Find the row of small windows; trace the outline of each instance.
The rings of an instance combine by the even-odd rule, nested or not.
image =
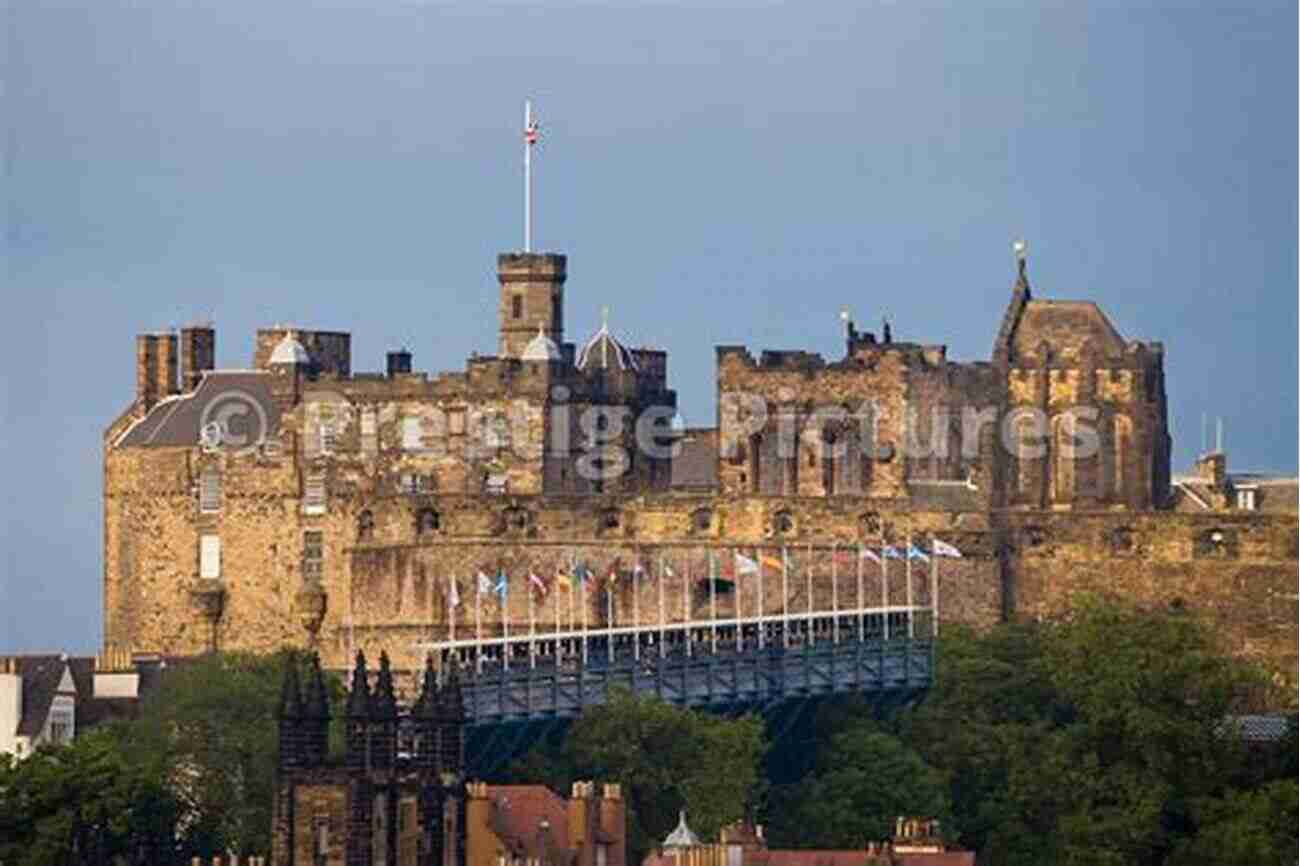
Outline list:
[[[222,546],[220,536],[214,533],[204,533],[199,536],[199,575],[202,580],[221,580],[223,576],[222,571]],[[301,560],[301,570],[304,580],[319,581],[323,573],[324,548],[323,533],[317,530],[309,530],[303,533],[303,544]]]

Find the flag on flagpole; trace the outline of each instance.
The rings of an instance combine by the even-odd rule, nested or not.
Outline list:
[[[861,558],[874,562],[879,563],[882,561],[879,555],[874,552],[871,548],[863,547],[860,554]]]
[[[555,584],[562,589],[567,590],[571,590],[571,582],[570,577],[562,566],[557,566],[555,577]]]
[[[937,539],[933,539],[932,546],[932,551],[933,555],[937,556],[957,558],[962,558],[963,554],[956,546]]]
[[[477,575],[477,583],[478,595],[484,595],[492,592],[494,588],[491,578],[484,572],[480,570]]]
[[[608,584],[612,586],[616,584],[618,579],[618,573],[615,567],[611,566],[606,579]]]
[[[458,608],[461,603],[458,586],[458,582],[453,578],[449,580],[450,585],[449,590],[449,604],[452,609]]]
[[[539,595],[544,597],[547,594],[548,588],[545,582],[530,568],[528,576],[531,586],[536,590]]]
[[[929,561],[929,555],[919,548],[912,544],[908,544],[907,555],[908,559],[916,559],[924,561]]]
[[[761,564],[766,567],[776,570],[780,570],[783,566],[783,562],[781,559],[769,554],[763,554],[760,558]]]
[[[737,575],[756,574],[760,571],[758,562],[736,551],[735,556],[735,567]]]
[[[633,581],[642,580],[647,579],[648,573],[641,562],[637,561],[634,566],[633,573]]]
[[[902,553],[896,548],[893,545],[883,547],[883,554],[886,559],[902,559],[903,557]]]
[[[498,574],[495,587],[495,592],[503,602],[507,599],[509,590],[509,579],[503,568]]]

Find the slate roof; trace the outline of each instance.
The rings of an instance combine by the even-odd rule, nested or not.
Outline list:
[[[64,658],[59,655],[14,656],[14,672],[20,675],[22,683],[22,708],[17,730],[19,736],[35,737],[43,730],[66,665]]]
[[[265,371],[213,371],[206,374],[197,388],[192,393],[169,397],[156,404],[145,417],[129,428],[116,442],[118,447],[196,446],[200,441],[200,430],[206,409],[216,409],[223,399],[251,399],[265,414],[268,426],[267,437],[274,435],[279,428],[279,413],[270,390],[270,373]]]

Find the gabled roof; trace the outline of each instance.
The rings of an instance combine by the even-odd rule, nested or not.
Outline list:
[[[169,397],[155,405],[145,417],[126,430],[114,444],[118,447],[133,447],[194,446],[199,445],[202,425],[213,420],[216,412],[227,401],[250,402],[264,413],[267,423],[266,437],[274,435],[279,427],[279,412],[270,390],[271,373],[264,371],[213,371],[207,373],[193,393]]]
[[[65,658],[59,655],[14,656],[14,671],[21,679],[22,696],[21,713],[16,732],[19,736],[35,737],[44,729],[52,705],[68,667]]]
[[[1085,340],[1089,341],[1097,353],[1103,357],[1118,355],[1125,351],[1126,342],[1096,303],[1089,301],[1031,299],[1025,304],[1011,340],[1014,353],[1020,355],[1035,353],[1039,344],[1044,341],[1056,353],[1073,354],[1080,349]]]
[[[569,849],[567,806],[560,797],[544,785],[493,785],[488,787],[488,795],[493,804],[491,823],[493,832],[516,853],[553,862],[557,861],[548,854]],[[539,831],[541,821],[546,821],[548,825],[544,840]]]

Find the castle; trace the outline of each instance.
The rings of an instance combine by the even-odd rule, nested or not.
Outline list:
[[[515,584],[489,628],[525,627],[540,609],[561,616],[554,577],[578,557],[611,574],[635,575],[645,562],[687,563],[708,551],[798,547],[827,558],[805,604],[835,604],[834,553],[840,546],[939,537],[963,551],[942,569],[939,619],[977,624],[1050,614],[1079,590],[1118,592],[1143,603],[1210,610],[1231,650],[1265,659],[1285,678],[1296,674],[1296,479],[1233,476],[1220,453],[1205,454],[1190,476],[1172,476],[1162,344],[1124,339],[1093,302],[1042,299],[1031,290],[1023,254],[987,361],[956,362],[939,346],[860,331],[845,317],[843,357],[717,346],[717,420],[709,429],[685,429],[678,423],[665,350],[630,346],[605,323],[581,344],[565,341],[565,255],[510,252],[497,257],[499,335],[495,355],[472,355],[461,372],[415,373],[407,349],[389,351],[383,373],[354,373],[348,333],[279,326],[258,331],[250,370],[215,369],[215,331],[207,324],[136,337],[136,394],[104,435],[104,636],[109,647],[172,653],[310,645],[330,669],[346,670],[355,651],[386,652],[403,675],[416,675],[423,663],[418,642],[469,627],[476,576],[506,574]],[[613,582],[617,605],[589,597],[592,622],[650,612],[637,579]],[[686,581],[668,586],[670,616],[694,616],[701,598]],[[767,587],[767,605],[783,603],[777,583]]]

